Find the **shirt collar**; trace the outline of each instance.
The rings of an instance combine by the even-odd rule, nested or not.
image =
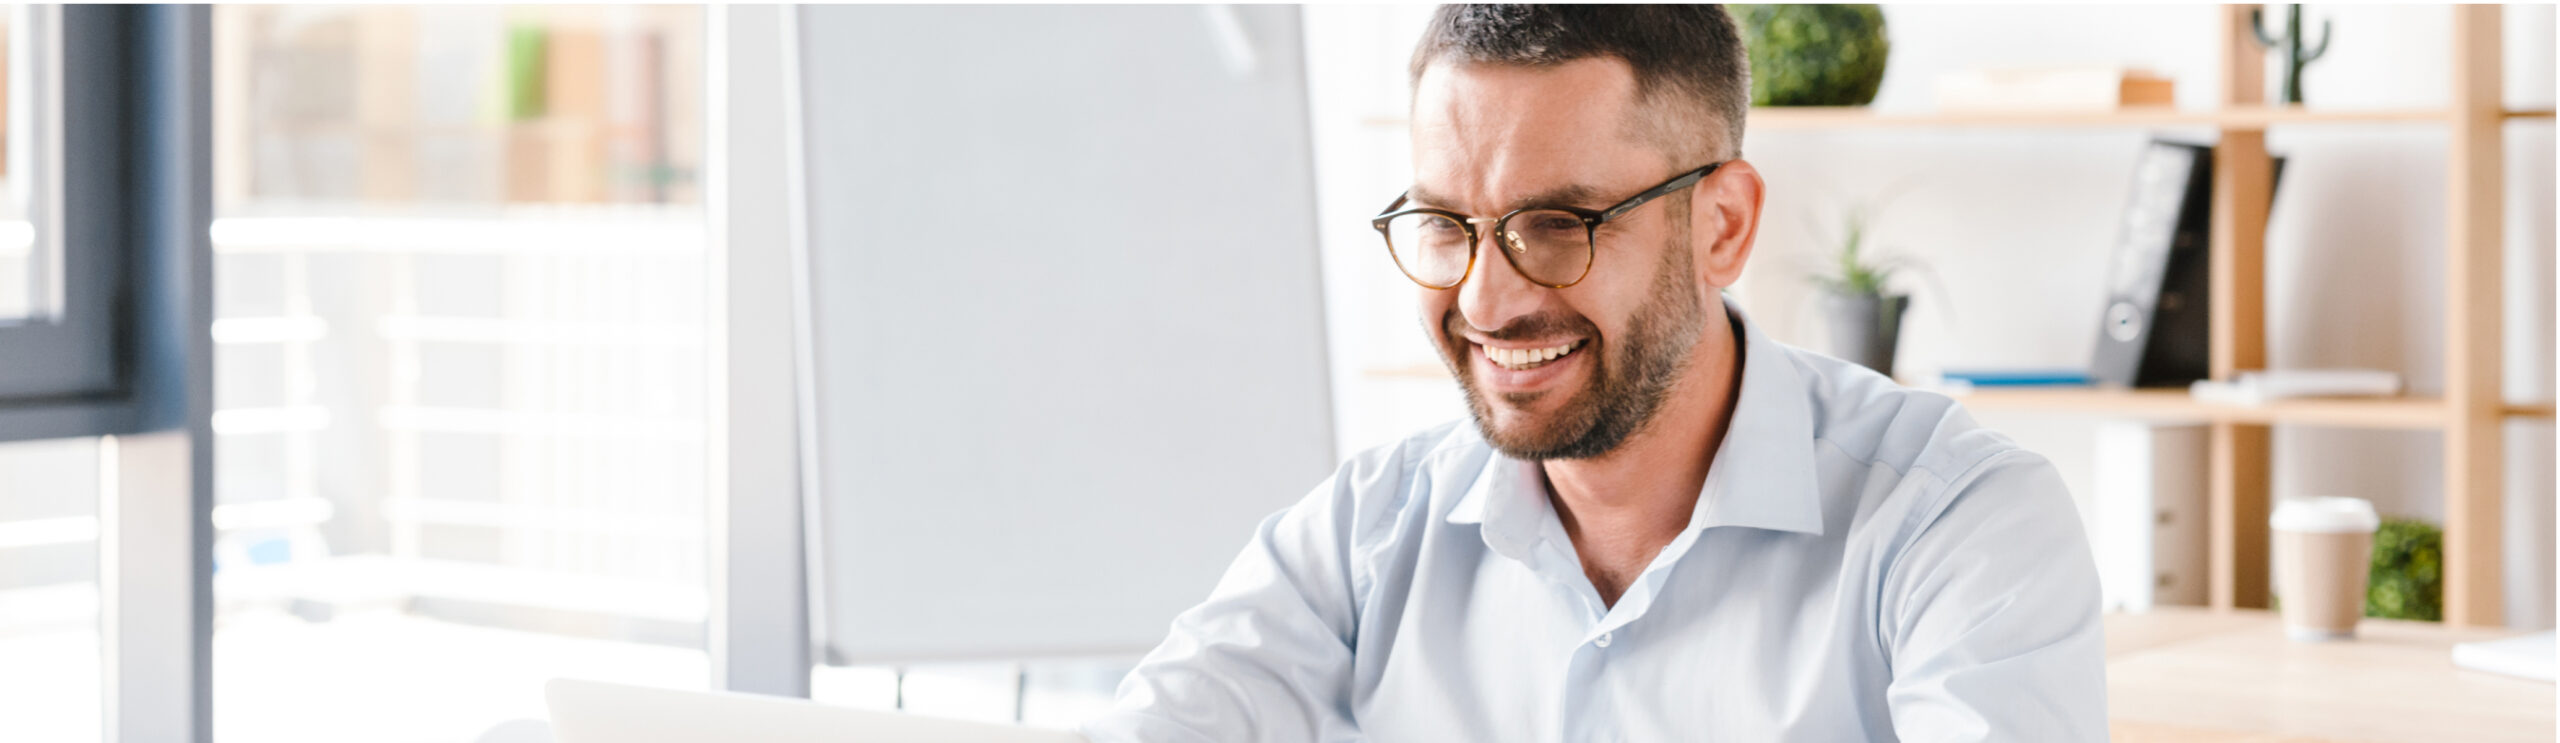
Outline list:
[[[1496,452],[1485,461],[1482,469],[1446,519],[1453,523],[1480,523],[1485,544],[1499,554],[1523,561],[1531,560],[1531,551],[1546,537],[1545,530],[1552,523],[1560,530],[1560,522],[1555,518],[1542,471],[1536,463],[1518,460]]]
[[[1691,531],[1720,526],[1736,526],[1821,535],[1824,529],[1816,484],[1812,411],[1808,391],[1787,350],[1763,333],[1730,300],[1725,303],[1744,354],[1741,385],[1725,436],[1714,460],[1688,527]],[[1487,544],[1498,552],[1520,560],[1555,522],[1542,469],[1535,463],[1513,459],[1495,451],[1445,518],[1452,523],[1482,523]]]
[[[1744,349],[1743,374],[1735,406],[1692,519],[1691,529],[1715,526],[1741,526],[1820,535],[1824,529],[1816,476],[1814,417],[1810,391],[1797,368],[1790,350],[1765,335],[1729,300],[1725,305]]]

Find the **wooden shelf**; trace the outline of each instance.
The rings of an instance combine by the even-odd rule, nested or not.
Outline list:
[[[1977,389],[1952,396],[1971,411],[2027,411],[2173,422],[2307,425],[2358,428],[2433,430],[2441,428],[2451,417],[2445,401],[2434,397],[2340,398],[2291,399],[2253,406],[2201,402],[2180,389],[2120,389],[2063,387]],[[1381,380],[1447,381],[1450,377],[1440,365],[1431,364],[1370,368],[1363,376]],[[2553,418],[2552,403],[2520,403],[2506,405],[2501,412],[2506,417]]]
[[[2182,389],[2023,388],[2019,389],[1979,389],[1953,397],[1970,410],[2055,412],[2166,421],[2189,421],[2202,423],[2287,424],[2396,429],[2436,429],[2449,419],[2442,399],[2423,397],[2290,399],[2255,406],[2220,404],[2197,401]]]
[[[2130,128],[2205,127],[2229,130],[2261,130],[2281,125],[2438,124],[2452,122],[2455,112],[2442,108],[2325,110],[2290,106],[2240,107],[2205,112],[2161,107],[2077,112],[1881,112],[1865,107],[1757,107],[1747,117],[1747,129],[1754,131],[1885,129],[2044,128]],[[2510,120],[2551,120],[2555,113],[2549,108],[2506,110],[2501,115]],[[1388,116],[1363,119],[1363,125],[1398,129],[1409,124],[1405,118]]]
[[[1861,107],[1754,108],[1747,122],[1751,130],[1863,129],[2028,128],[2103,128],[2208,127],[2229,130],[2260,130],[2282,125],[2418,124],[2451,122],[2455,117],[2450,109],[2396,109],[2336,110],[2307,109],[2297,106],[2239,107],[2208,111],[2181,110],[2170,108],[2131,108],[2108,111],[2072,112],[1938,112],[1884,113]],[[2515,118],[2551,118],[2550,109],[2510,112],[2505,115]]]

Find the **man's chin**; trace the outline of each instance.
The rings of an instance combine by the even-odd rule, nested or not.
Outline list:
[[[1478,426],[1487,441],[1506,454],[1521,459],[1545,459],[1551,453],[1562,449],[1571,438],[1562,429],[1566,427],[1562,411],[1528,410],[1513,406],[1509,399],[1494,401],[1489,405],[1492,409],[1477,417]],[[1545,396],[1545,392],[1517,394],[1533,398]]]
[[[1551,417],[1555,415],[1555,411],[1540,409],[1548,406],[1542,404],[1549,396],[1550,390],[1537,390],[1520,392],[1507,392],[1494,396],[1498,403],[1500,414],[1524,418]]]

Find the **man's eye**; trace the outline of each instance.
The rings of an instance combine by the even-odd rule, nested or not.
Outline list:
[[[1531,221],[1530,229],[1541,233],[1554,234],[1579,233],[1584,229],[1584,222],[1576,216],[1561,214],[1547,214],[1545,215],[1536,215]]]

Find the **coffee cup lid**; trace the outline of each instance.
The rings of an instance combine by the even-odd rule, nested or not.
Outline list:
[[[2367,500],[2347,497],[2304,497],[2280,499],[2270,518],[2271,527],[2278,530],[2317,533],[2346,533],[2373,532],[2379,528],[2379,517]]]

